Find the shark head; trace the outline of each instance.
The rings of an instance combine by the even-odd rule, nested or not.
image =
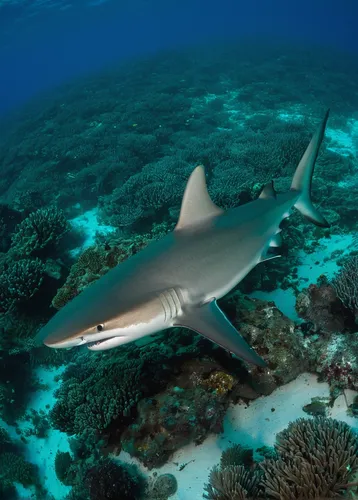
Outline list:
[[[100,280],[92,285],[60,310],[38,334],[38,339],[47,346],[53,348],[70,348],[86,344],[89,349],[94,351],[105,350],[128,343],[166,328],[165,319],[165,312],[159,295],[153,295],[134,304],[130,301],[122,306],[118,305],[117,295],[110,284],[111,272],[105,281]]]

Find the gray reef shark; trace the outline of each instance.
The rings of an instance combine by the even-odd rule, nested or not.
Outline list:
[[[289,216],[293,207],[297,208],[304,216],[317,225],[328,226],[327,220],[313,207],[310,195],[313,170],[324,134],[329,111],[313,136],[294,174],[290,190],[283,194],[276,194],[272,182],[264,187],[258,199],[238,207],[224,211],[214,204],[208,194],[203,166],[196,167],[190,176],[183,197],[179,219],[174,230],[159,241],[150,244],[140,252],[117,266],[86,289],[58,312],[39,333],[39,338],[50,348],[66,348],[86,344],[91,351],[98,351],[113,348],[172,327],[185,327],[199,333],[247,362],[266,367],[264,360],[251,348],[218,307],[217,300],[226,295],[259,263],[278,256],[271,249],[281,245],[280,222]]]

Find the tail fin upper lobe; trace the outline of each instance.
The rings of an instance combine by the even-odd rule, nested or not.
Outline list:
[[[291,190],[300,192],[301,194],[295,205],[296,208],[308,219],[318,226],[327,227],[330,225],[326,220],[313,205],[311,199],[311,186],[313,173],[315,164],[323,138],[329,114],[329,110],[328,109],[323,120],[313,136],[295,172],[291,186]]]

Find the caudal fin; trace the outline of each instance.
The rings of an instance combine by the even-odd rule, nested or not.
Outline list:
[[[315,163],[317,158],[324,134],[329,114],[329,110],[326,111],[325,117],[313,136],[295,172],[291,186],[291,190],[300,192],[301,195],[294,206],[308,219],[318,226],[327,227],[330,225],[326,220],[313,205],[311,199],[311,186]]]

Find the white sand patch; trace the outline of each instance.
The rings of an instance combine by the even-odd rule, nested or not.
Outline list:
[[[319,245],[314,252],[307,254],[303,251],[299,251],[298,255],[301,261],[298,270],[298,277],[302,283],[298,287],[302,289],[312,283],[316,283],[320,275],[325,275],[329,280],[333,278],[335,274],[340,270],[337,264],[337,260],[348,254],[354,249],[357,249],[357,241],[353,234],[342,234],[340,235],[333,235],[329,238],[322,238],[318,241]]]
[[[73,228],[82,231],[85,235],[85,240],[82,246],[72,250],[70,253],[72,257],[76,257],[83,251],[87,248],[95,244],[95,237],[97,233],[106,235],[111,233],[115,231],[114,227],[106,225],[103,225],[98,222],[98,209],[94,208],[80,215],[75,218],[70,220],[70,222]]]
[[[318,279],[321,275],[325,275],[330,281],[341,268],[337,265],[337,260],[357,248],[358,243],[353,234],[343,234],[339,235],[333,235],[329,238],[321,238],[318,242],[319,244],[313,253],[308,254],[302,250],[297,253],[300,260],[298,268],[299,289],[307,288],[311,284],[316,284]],[[258,290],[253,292],[250,297],[274,302],[277,308],[290,319],[295,322],[301,322],[295,310],[296,297],[293,289],[289,288],[285,290],[278,289],[268,292]]]
[[[125,452],[121,452],[118,458],[123,461],[137,464],[147,476],[156,471],[158,474],[169,473],[174,474],[178,482],[178,492],[171,500],[201,500],[203,493],[211,468],[219,462],[222,451],[237,443],[257,449],[265,445],[270,447],[274,444],[277,433],[286,428],[289,422],[301,417],[309,417],[301,408],[310,403],[312,397],[329,398],[329,387],[327,383],[318,383],[316,375],[306,373],[301,375],[294,381],[276,390],[269,396],[258,398],[249,405],[241,404],[233,406],[228,411],[224,421],[224,432],[220,435],[212,435],[207,438],[204,443],[198,446],[191,444],[175,453],[167,464],[156,470],[149,471],[132,458]],[[336,404],[328,416],[344,421],[358,431],[358,424],[357,419],[346,415],[347,405],[344,395],[336,400]],[[352,391],[346,391],[346,395],[349,405],[356,393]],[[183,464],[187,464],[181,471],[180,468]]]
[[[27,437],[27,445],[25,446],[24,453],[26,460],[38,466],[42,483],[48,491],[57,500],[63,498],[72,488],[63,485],[57,478],[54,468],[54,460],[57,451],[69,451],[69,447],[67,435],[57,430],[50,429],[46,438],[38,438],[34,436]],[[55,404],[54,392],[59,386],[61,382],[57,382],[53,379],[63,371],[64,367],[51,370],[43,368],[36,369],[36,374],[42,383],[48,385],[48,390],[34,392],[27,407],[29,410],[33,409],[37,411],[43,410],[47,413],[49,409]],[[19,499],[28,500],[33,493],[32,489],[25,489],[20,484],[17,488]],[[8,431],[12,439],[19,440],[14,427],[8,426],[0,421],[0,425],[4,426]],[[22,432],[32,427],[31,423],[25,420],[21,420],[17,423]]]

